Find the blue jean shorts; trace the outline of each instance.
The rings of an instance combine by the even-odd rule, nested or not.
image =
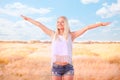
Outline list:
[[[74,75],[74,70],[73,65],[69,64],[63,66],[61,65],[53,64],[52,69],[52,76],[59,76],[72,75],[70,76]]]

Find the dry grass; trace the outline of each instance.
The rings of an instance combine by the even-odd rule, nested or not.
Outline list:
[[[0,80],[51,80],[50,65],[50,54],[51,56],[50,49],[50,44],[48,43],[21,43],[15,42],[17,43],[0,42]],[[73,46],[73,63],[75,70],[75,75],[74,79],[77,80],[120,80],[120,45],[119,43],[103,44],[85,44],[75,43]]]

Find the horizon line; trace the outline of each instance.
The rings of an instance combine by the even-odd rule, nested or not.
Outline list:
[[[53,41],[48,40],[44,41],[40,40],[0,40],[0,42],[11,42],[18,43],[16,42],[21,43],[51,43]],[[90,40],[86,41],[73,41],[73,43],[120,43],[120,41],[99,41]]]

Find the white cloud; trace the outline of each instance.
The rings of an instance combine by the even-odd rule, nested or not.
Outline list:
[[[79,28],[83,26],[83,25],[79,20],[75,19],[70,19],[69,22],[69,26],[70,24],[71,31],[81,29]]]
[[[14,24],[12,22],[6,19],[0,18],[0,24],[1,28],[3,26],[8,26]]]
[[[78,20],[74,19],[70,19],[69,22],[70,26],[81,26],[83,24]]]
[[[116,15],[120,15],[120,0],[118,0],[117,3],[113,3],[110,5],[109,5],[106,3],[104,3],[102,8],[99,9],[96,13],[96,14],[101,16],[103,18],[108,18]]]
[[[52,22],[54,19],[54,17],[41,17],[36,20],[40,21],[41,23],[45,23]]]
[[[23,4],[19,2],[16,2],[12,4],[8,4],[3,7],[0,7],[0,13],[9,15],[13,16],[17,16],[21,14],[46,14],[50,12],[51,12],[51,8],[34,8]]]
[[[0,40],[33,40],[31,39],[38,40],[46,40],[50,38],[44,34],[38,27],[32,26],[34,25],[27,23],[29,22],[22,21],[18,21],[14,22],[7,20],[9,19],[4,19],[0,18]]]
[[[82,3],[85,4],[96,3],[100,1],[98,0],[81,0]]]
[[[4,36],[7,37],[5,36],[14,34],[14,31],[11,31],[10,28],[11,26],[9,25],[13,25],[13,23],[6,19],[1,19],[0,17],[0,36]]]

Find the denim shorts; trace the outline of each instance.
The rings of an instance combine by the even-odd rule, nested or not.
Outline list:
[[[74,70],[73,65],[69,64],[63,66],[55,64],[53,64],[52,69],[52,76],[61,76],[70,75],[74,75]]]

